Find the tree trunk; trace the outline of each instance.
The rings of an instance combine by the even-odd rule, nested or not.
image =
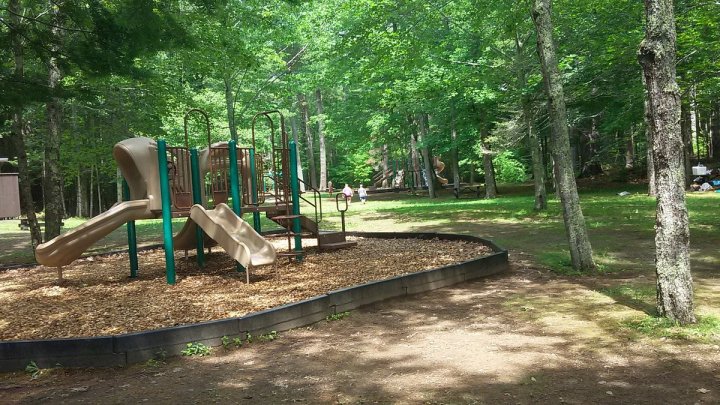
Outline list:
[[[76,181],[76,217],[82,217],[83,197],[82,189],[81,174],[81,168],[82,167],[78,166],[78,171]]]
[[[308,163],[310,182],[311,187],[317,189],[317,176],[314,155],[313,138],[309,116],[308,105],[304,95],[302,94],[298,94],[298,105],[300,109],[306,138],[306,144],[308,159]]]
[[[119,167],[117,167],[116,172],[116,202],[120,204],[123,200],[123,189],[122,185],[123,177]]]
[[[534,203],[534,210],[538,211],[547,209],[547,193],[545,185],[545,166],[543,160],[542,146],[538,135],[534,130],[530,96],[525,93],[521,98],[521,104],[522,118],[524,122],[528,138],[528,147],[531,153],[532,171],[534,183],[535,198]],[[518,89],[524,89],[527,85],[526,65],[523,60],[523,50],[526,41],[522,41],[517,31],[515,34],[515,64],[517,71]]]
[[[410,135],[410,144],[411,162],[413,171],[412,176],[412,180],[413,188],[418,188],[421,186],[420,181],[420,167],[419,156],[417,148],[417,141],[415,131],[413,128]],[[412,124],[413,119],[410,115],[407,120]]]
[[[35,213],[31,182],[25,141],[25,137],[27,128],[24,117],[24,109],[22,105],[13,106],[11,129],[11,136],[18,158],[18,179],[23,210],[27,218],[30,229],[31,243],[33,249],[42,242],[42,234]],[[11,0],[8,2],[9,20],[12,25],[9,33],[12,49],[14,64],[13,79],[19,83],[24,81],[24,51],[22,39],[18,32],[21,28],[21,11],[19,7],[19,0]]]
[[[683,144],[683,161],[685,184],[686,186],[690,184],[693,178],[692,175],[692,133],[690,128],[691,120],[691,116],[688,103],[681,103],[681,115],[680,124],[681,136]]]
[[[98,203],[98,214],[101,214],[103,211],[102,199],[101,184],[99,166],[96,166],[97,191]]]
[[[635,158],[634,153],[635,149],[634,134],[635,129],[632,127],[629,136],[625,143],[625,149],[624,153],[625,161],[625,168],[629,170],[634,168],[634,164]]]
[[[712,110],[711,138],[712,152],[712,157],[716,159],[720,158],[720,103],[714,101],[711,106]]]
[[[323,104],[321,90],[317,88],[315,93],[316,97],[316,105],[318,117],[318,131],[320,170],[320,179],[319,190],[324,192],[327,188],[327,158],[324,130]]]
[[[709,113],[702,115],[701,128],[701,133],[703,134],[705,149],[705,153],[706,159],[710,160],[711,154],[711,150],[712,144],[711,146],[710,131],[710,114]]]
[[[61,224],[63,214],[61,184],[63,179],[60,168],[60,152],[61,101],[58,95],[60,90],[62,74],[60,70],[58,58],[62,33],[63,22],[58,8],[53,1],[49,2],[53,18],[53,28],[51,28],[51,43],[50,47],[51,53],[48,63],[48,87],[50,98],[46,104],[47,131],[44,142],[44,154],[46,173],[44,181],[45,215],[45,240],[52,239],[60,234]]]
[[[382,173],[383,179],[381,184],[381,188],[388,188],[389,183],[388,179],[390,174],[389,167],[389,160],[388,145],[383,143],[382,152]]]
[[[451,163],[453,175],[453,188],[459,195],[460,189],[461,177],[460,179],[459,158],[457,132],[455,122],[455,114],[454,103],[451,102]]]
[[[437,197],[435,192],[434,181],[435,174],[427,143],[427,114],[422,113],[417,116],[418,126],[418,141],[421,146],[421,152],[424,160],[425,180],[428,188],[429,198],[435,198]]]
[[[89,207],[88,218],[93,218],[94,198],[93,178],[94,176],[94,165],[91,165],[90,169],[89,186]]]
[[[648,186],[648,196],[656,197],[657,193],[657,186],[654,167],[653,147],[652,149],[653,141],[653,135],[650,129],[650,119],[651,121],[649,103],[646,93],[644,103],[644,114],[645,130],[647,149],[646,153]],[[643,74],[642,79],[644,87],[646,86],[645,81],[645,77]],[[692,152],[692,142],[690,148],[690,152]]]
[[[488,134],[486,128],[482,128],[481,131],[482,156],[483,162],[485,189],[485,199],[493,199],[497,197],[497,190],[494,170],[493,161],[492,163],[493,155],[488,140],[487,142]]]
[[[540,140],[536,131],[534,131],[532,118],[530,115],[530,110],[529,105],[523,108],[528,136],[529,147],[531,151],[532,169],[534,184],[535,197],[534,202],[534,210],[539,211],[547,209],[547,191],[545,185],[545,165],[543,161],[543,153],[541,149],[541,145]]]
[[[642,66],[645,80],[649,114],[650,131],[653,135],[652,145],[657,183],[657,197],[655,250],[657,283],[657,309],[659,314],[682,324],[696,323],[693,307],[693,290],[689,256],[689,228],[683,180],[683,145],[680,130],[680,96],[676,78],[675,42],[676,38],[672,0],[645,0],[646,20],[646,35],[640,46],[638,53],[639,62]]]
[[[569,243],[571,260],[573,268],[580,271],[590,271],[595,270],[592,254],[592,248],[588,237],[583,214],[581,209],[571,159],[566,110],[561,76],[560,75],[552,33],[551,12],[551,0],[535,0],[532,15],[537,32],[537,47],[544,79],[548,100],[549,113],[552,124],[552,153],[565,226]]]
[[[229,131],[230,129],[231,139],[237,141],[238,137],[237,130],[235,122],[235,100],[232,87],[232,83],[229,77],[223,77],[224,85],[224,90],[226,107],[226,111],[228,123]]]
[[[691,148],[695,148],[693,152],[691,149],[691,153],[699,164],[701,160],[701,152],[699,138],[699,129],[697,109],[698,109],[696,97],[696,92],[694,84],[690,91],[690,120],[691,142]]]
[[[292,117],[290,121],[291,127],[292,136],[295,143],[296,148],[297,166],[298,179],[302,181],[299,182],[300,190],[301,192],[305,192],[305,185],[303,172],[301,160],[300,145],[298,141],[298,125],[296,117]]]
[[[600,135],[597,129],[597,120],[595,116],[591,120],[591,130],[585,134],[584,154],[587,158],[581,167],[582,167],[581,172],[583,176],[595,176],[603,173],[603,171],[599,161],[600,154],[597,148],[597,143],[600,137]]]

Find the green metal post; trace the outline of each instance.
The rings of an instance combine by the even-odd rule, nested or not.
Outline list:
[[[233,201],[233,210],[237,216],[241,216],[241,208],[240,185],[238,176],[237,159],[237,152],[236,141],[231,140],[228,142],[230,165],[229,163],[230,177],[231,194]]]
[[[166,279],[168,284],[175,284],[176,279],[172,227],[171,199],[168,174],[166,144],[164,140],[157,140],[159,173],[161,193],[163,228],[163,234],[166,264]]]
[[[258,192],[257,177],[255,155],[255,149],[251,147],[249,154],[250,175],[251,193],[252,203],[257,205],[258,197]],[[260,213],[257,211],[253,211],[253,226],[257,233],[261,233]]]
[[[202,200],[200,176],[198,152],[197,148],[192,148],[190,152],[191,172],[192,188],[193,204],[202,204]],[[196,225],[196,259],[199,267],[204,267],[205,258],[204,257],[204,232],[200,227]]]
[[[233,202],[233,210],[239,217],[241,213],[241,203],[237,165],[237,149],[235,140],[231,140],[228,142],[229,154],[229,159],[230,161],[228,166],[230,171],[230,185]],[[245,269],[240,263],[236,263],[236,269],[239,273],[245,271]]]
[[[302,247],[301,226],[299,217],[300,213],[299,200],[299,183],[297,167],[297,148],[294,140],[289,141],[290,169],[290,173],[292,204],[292,215],[299,216],[293,219],[293,232],[295,235],[295,251],[299,253],[296,257],[297,262],[302,260]]]
[[[127,228],[128,250],[130,264],[130,278],[136,278],[139,266],[138,264],[137,245],[135,221],[127,221]],[[123,197],[124,201],[130,201],[130,194],[129,187],[124,178],[123,180]]]

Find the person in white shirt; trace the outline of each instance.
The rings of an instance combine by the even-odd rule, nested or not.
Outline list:
[[[367,198],[367,191],[363,186],[362,184],[361,184],[358,190],[358,195],[360,199],[363,204],[366,202]]]

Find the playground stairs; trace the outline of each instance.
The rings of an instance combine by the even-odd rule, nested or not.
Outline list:
[[[297,216],[291,215],[286,215],[279,207],[278,210],[272,210],[266,211],[266,216],[274,222],[287,229],[292,228],[292,220],[296,218],[300,218],[300,224],[303,231],[303,235],[308,235],[317,238],[318,242],[318,250],[325,251],[336,250],[349,247],[356,246],[357,242],[347,240],[345,232],[337,231],[321,231],[317,223],[309,217],[302,215]]]

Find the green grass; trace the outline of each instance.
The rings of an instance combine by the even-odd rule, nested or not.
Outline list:
[[[639,285],[641,286],[624,284],[622,285],[602,288],[598,291],[614,299],[630,299],[643,302],[650,304],[654,303],[656,293],[656,289],[655,285]]]
[[[681,340],[695,341],[709,343],[716,343],[720,342],[720,318],[713,316],[698,316],[698,322],[695,324],[681,326],[669,319],[651,316],[628,320],[623,322],[623,326],[642,335],[657,338],[667,338]]]
[[[360,204],[355,198],[346,215],[346,229],[352,231],[429,231],[473,234],[492,239],[513,253],[522,253],[533,257],[535,261],[561,274],[572,275],[563,221],[559,201],[551,195],[547,211],[537,212],[532,210],[533,202],[532,187],[528,185],[512,186],[501,186],[499,198],[491,200],[468,198],[456,200],[448,190],[442,190],[438,199],[431,200],[424,196],[405,193],[391,193],[371,194],[367,204]],[[580,189],[581,204],[599,271],[603,273],[650,272],[653,268],[655,200],[645,194],[646,190],[642,185],[627,185],[619,184]],[[687,195],[687,204],[690,216],[691,244],[694,257],[709,251],[715,251],[718,232],[717,211],[720,193],[695,193]],[[140,244],[162,243],[161,220],[137,221],[138,239]],[[326,194],[321,201],[324,212],[321,229],[341,229],[340,215],[336,210],[334,197]],[[91,253],[126,248],[125,229],[121,227],[92,248]],[[28,244],[23,250],[4,245],[0,250],[0,264],[23,262],[33,262]],[[29,240],[29,231],[19,231],[16,221],[0,221],[0,235],[17,243]],[[711,272],[714,266],[711,260],[696,260],[693,264],[693,271]],[[65,231],[83,222],[78,219],[67,219]],[[262,216],[263,230],[279,228]],[[303,204],[302,213],[313,217],[311,208]],[[173,226],[176,231],[182,226],[183,219],[176,219]],[[621,197],[616,194],[627,190],[631,195]]]
[[[538,259],[539,263],[550,269],[555,273],[568,276],[577,276],[582,275],[582,272],[576,270],[572,267],[572,263],[569,252],[565,251],[560,252],[554,251],[552,252],[543,252],[538,255]]]

